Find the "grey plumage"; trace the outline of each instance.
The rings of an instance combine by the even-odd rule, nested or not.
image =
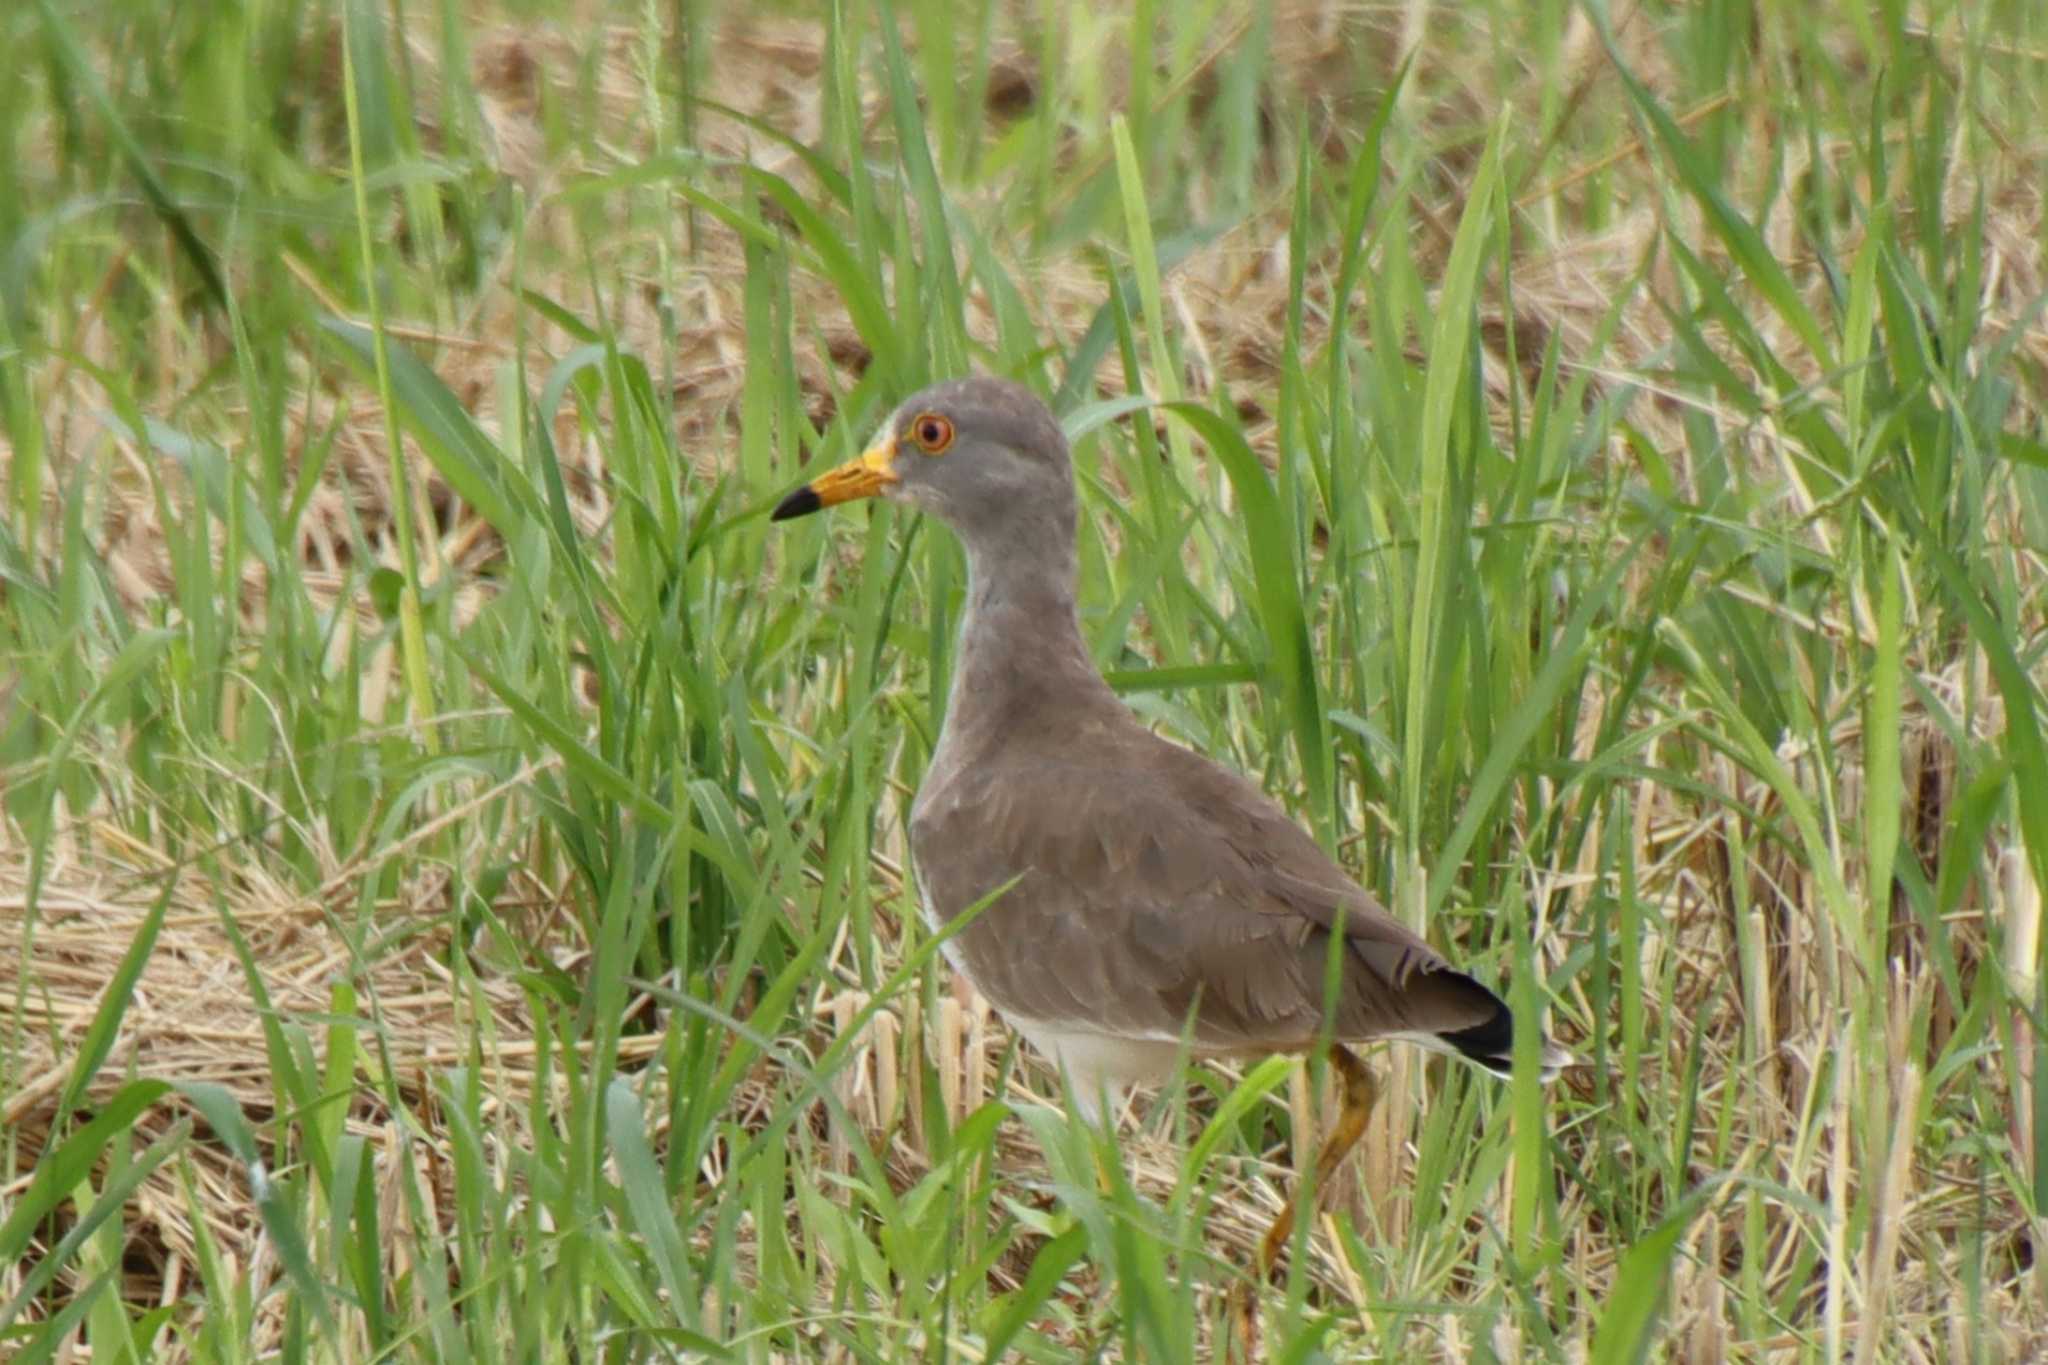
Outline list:
[[[1404,1036],[1504,1070],[1513,1033],[1505,1005],[1398,921],[1342,871],[1277,805],[1243,777],[1149,731],[1107,687],[1086,650],[1075,610],[1075,497],[1066,441],[1051,415],[1027,389],[983,377],[932,386],[903,403],[870,453],[790,495],[777,519],[873,493],[932,511],[962,538],[971,582],[942,737],[913,806],[910,842],[930,917],[943,923],[1015,878],[1015,884],[948,945],[951,959],[1006,1018],[1069,1073],[1078,1102],[1091,1111],[1101,1086],[1158,1078],[1187,1041],[1197,1055],[1243,1056],[1310,1049],[1324,1023],[1324,989],[1333,933],[1343,937],[1332,1024],[1338,1042]]]

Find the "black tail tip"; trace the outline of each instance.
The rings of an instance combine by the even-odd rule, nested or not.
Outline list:
[[[1506,1077],[1512,1075],[1514,1035],[1512,1015],[1503,1007],[1485,1022],[1465,1029],[1440,1033],[1436,1036],[1449,1049],[1495,1076]],[[1572,1053],[1546,1039],[1539,1039],[1541,1079],[1548,1082],[1573,1061]]]

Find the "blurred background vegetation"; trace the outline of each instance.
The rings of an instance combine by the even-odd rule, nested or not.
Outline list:
[[[914,387],[974,368],[1020,378],[1052,402],[1077,443],[1086,628],[1103,667],[1149,724],[1253,773],[1397,910],[1514,994],[1588,1063],[1544,1095],[1394,1051],[1360,1171],[1262,1307],[1273,1358],[2023,1360],[2048,1352],[2048,1022],[2040,928],[2048,827],[2044,242],[2048,13],[2033,1],[1345,4],[1341,0],[608,5],[591,0],[33,0],[0,21],[0,821],[0,1352],[21,1359],[1196,1359],[1318,1123],[1320,1085],[1284,1064],[1202,1069],[1125,1115],[1114,1150],[1056,1116],[1057,1086],[945,972],[915,912],[903,820],[938,727],[964,570],[950,537],[886,506],[771,530],[759,514],[816,461],[843,458]]]

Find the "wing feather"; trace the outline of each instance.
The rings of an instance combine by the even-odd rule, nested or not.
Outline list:
[[[1305,1047],[1320,1030],[1330,935],[1343,934],[1343,961],[1334,1019],[1338,1038],[1354,1041],[1391,1034],[1452,1032],[1486,1023],[1502,1009],[1496,997],[1449,964],[1342,871],[1298,825],[1246,779],[1134,725],[1129,738],[1082,753],[1010,754],[999,764],[962,765],[920,794],[911,834],[925,892],[935,913],[949,918],[1015,876],[1020,881],[955,940],[966,972],[1000,1010],[1032,1020],[1080,1022],[1122,1036],[1176,1039],[1189,1027],[1198,1050],[1252,1052]]]

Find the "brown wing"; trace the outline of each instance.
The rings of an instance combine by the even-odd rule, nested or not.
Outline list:
[[[1193,1013],[1193,1042],[1203,1051],[1255,1052],[1303,1048],[1319,1031],[1331,933],[1344,933],[1336,1036],[1353,1041],[1405,1032],[1437,1034],[1487,1026],[1503,1012],[1499,999],[1448,964],[1344,874],[1303,831],[1248,781],[1133,724],[1129,731],[1082,753],[1018,754],[946,775],[921,797],[912,832],[920,874],[933,910],[950,918],[1014,876],[1021,880],[955,940],[962,964],[979,989],[1006,1013],[1128,1036],[1178,1038]]]

